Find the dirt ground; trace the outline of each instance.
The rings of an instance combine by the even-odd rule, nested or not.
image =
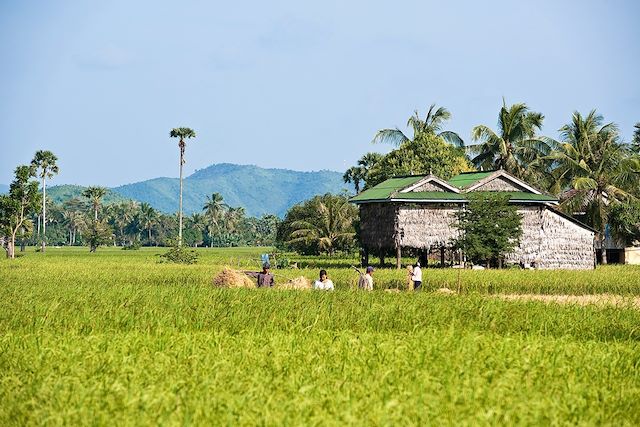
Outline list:
[[[539,301],[549,303],[585,305],[597,305],[601,306],[612,305],[620,307],[628,307],[640,309],[640,297],[625,296],[610,294],[580,295],[550,295],[528,294],[501,294],[495,296],[505,300],[528,301]]]

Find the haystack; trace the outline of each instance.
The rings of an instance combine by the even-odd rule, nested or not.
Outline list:
[[[287,289],[304,290],[308,290],[312,289],[312,284],[308,279],[303,276],[299,276],[284,283],[275,285],[277,289]]]
[[[228,288],[256,288],[256,283],[243,273],[225,266],[221,272],[216,276],[214,278],[212,283],[215,287]]]

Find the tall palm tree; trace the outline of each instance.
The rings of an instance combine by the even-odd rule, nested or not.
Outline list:
[[[535,174],[549,165],[542,165],[542,158],[550,153],[554,147],[547,138],[536,138],[536,133],[541,129],[544,116],[540,113],[530,111],[525,103],[516,103],[508,107],[504,101],[499,113],[497,132],[484,125],[475,126],[472,131],[472,139],[480,143],[468,146],[468,151],[474,156],[471,161],[476,167],[484,169],[502,169],[518,177],[538,181]]]
[[[621,143],[617,126],[613,123],[603,124],[603,117],[593,110],[583,117],[578,111],[574,113],[571,122],[560,129],[561,142],[557,143],[558,147],[548,157],[554,161],[557,166],[553,173],[556,179],[554,187],[558,192],[567,190],[562,197],[563,201],[561,205],[568,213],[585,212],[591,225],[598,230],[603,264],[607,263],[605,246],[606,230],[612,205],[634,197],[626,190],[637,185],[637,164],[629,156],[628,148]]]
[[[44,253],[46,246],[46,180],[54,178],[52,177],[60,172],[56,162],[58,159],[51,151],[45,150],[40,150],[36,152],[31,164],[32,167],[35,168],[37,177],[41,178],[42,182],[43,197],[42,198],[42,234],[41,249]]]
[[[219,193],[214,193],[210,196],[207,196],[207,200],[203,207],[203,211],[205,211],[205,214],[209,223],[209,231],[210,243],[212,246],[212,238],[213,234],[212,232],[213,226],[218,232],[220,229],[220,223],[223,216],[224,211],[230,207],[223,201],[223,196]]]
[[[389,143],[397,147],[401,146],[405,143],[419,138],[424,135],[433,135],[441,137],[447,142],[457,147],[464,147],[464,142],[457,133],[450,131],[442,131],[443,124],[451,118],[451,113],[444,107],[436,108],[436,104],[432,104],[429,109],[424,119],[421,119],[417,110],[414,113],[408,120],[407,127],[411,128],[413,132],[413,137],[411,138],[397,128],[395,129],[383,129],[378,131],[373,139],[372,143]]]
[[[183,217],[183,166],[185,162],[184,155],[186,144],[184,140],[197,137],[195,131],[190,128],[184,127],[178,127],[180,128],[175,128],[170,131],[170,138],[179,138],[178,144],[180,151],[180,165],[179,169],[180,171],[179,180],[180,184],[179,197],[179,227],[178,246],[182,246]]]
[[[98,211],[100,207],[103,197],[107,194],[107,189],[103,187],[95,186],[90,186],[83,191],[82,195],[87,198],[88,198],[90,202],[94,212],[94,221],[97,222],[98,220]]]
[[[313,211],[318,215],[313,218],[308,218],[296,221],[291,224],[294,231],[291,232],[289,243],[304,242],[317,244],[320,250],[332,255],[340,244],[345,243],[355,237],[355,233],[353,227],[353,220],[355,215],[353,211],[353,206],[349,204],[348,200],[344,197],[332,195],[328,195],[321,198],[316,199]]]

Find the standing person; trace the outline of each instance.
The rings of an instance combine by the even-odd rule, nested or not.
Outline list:
[[[415,291],[420,290],[422,281],[422,274],[419,261],[418,263],[417,261],[414,267],[413,272],[411,278],[413,282],[413,288]]]
[[[270,264],[264,262],[262,272],[256,272],[244,271],[245,274],[251,277],[257,278],[257,288],[269,287],[273,287],[274,283],[274,276],[270,272]]]
[[[328,290],[333,291],[334,289],[334,285],[333,283],[328,277],[326,270],[322,269],[319,273],[319,280],[316,280],[313,286],[313,289],[322,290]]]

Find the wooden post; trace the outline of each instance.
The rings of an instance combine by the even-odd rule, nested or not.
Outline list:
[[[398,270],[401,269],[401,247],[399,244],[396,249],[396,266]]]
[[[440,260],[441,264],[440,267],[443,268],[445,267],[445,247],[443,246],[441,246],[440,251]]]
[[[379,257],[380,263],[380,267],[384,267],[385,259],[385,249],[380,249]]]
[[[427,250],[425,249],[421,249],[419,253],[419,261],[421,265],[422,266],[426,267],[428,265],[428,261]]]
[[[367,247],[363,247],[362,249],[361,262],[361,266],[363,267],[367,267],[369,264],[369,251]]]

